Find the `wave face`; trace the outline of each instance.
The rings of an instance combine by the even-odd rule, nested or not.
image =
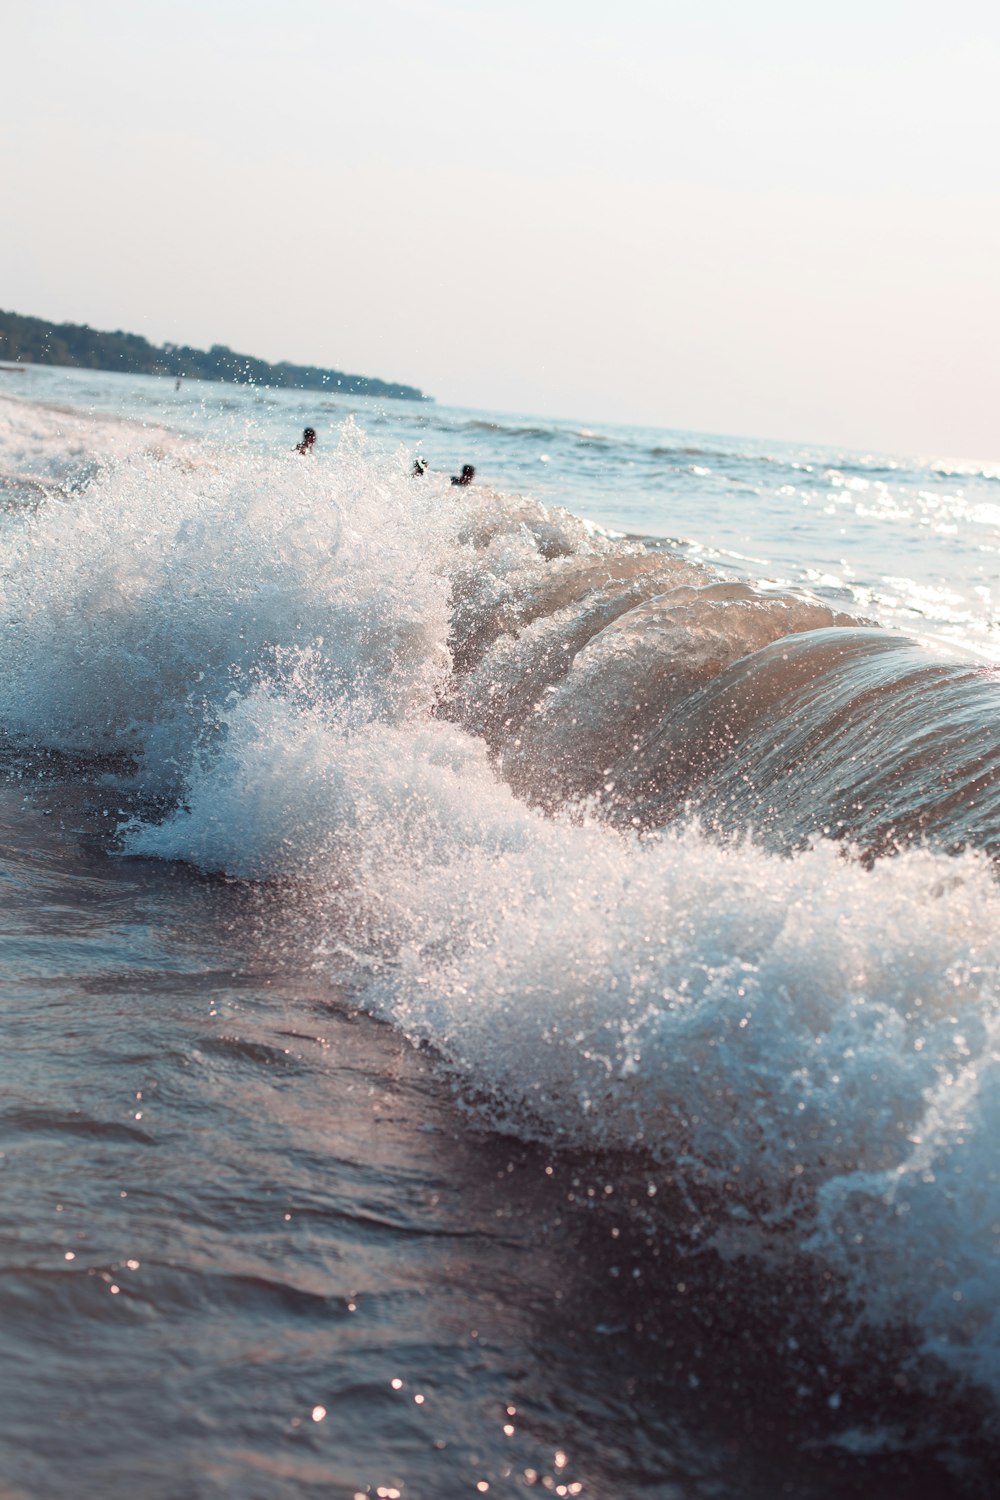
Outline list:
[[[664,550],[648,550],[525,497],[408,478],[413,454],[375,455],[348,421],[335,452],[314,463],[237,444],[157,450],[136,431],[75,496],[49,496],[4,516],[0,713],[9,757],[26,766],[41,753],[87,760],[116,790],[121,851],[269,884],[291,941],[311,951],[316,971],[438,1053],[475,1112],[493,1126],[568,1151],[597,1152],[691,1205],[699,1242],[731,1255],[808,1258],[839,1279],[845,1308],[867,1329],[910,1329],[925,1378],[1000,1390],[1000,1198],[995,1149],[1000,1101],[1000,905],[991,865],[998,820],[995,674],[942,659],[803,589],[753,587]]]
[[[884,853],[929,839],[946,849],[979,848],[994,858],[1000,846],[1000,686],[997,669],[937,660],[905,638],[878,630],[820,628],[780,640],[728,667],[687,701],[679,718],[644,726],[644,736],[622,762],[618,785],[629,788],[632,798],[617,816],[634,817],[638,801],[644,825],[660,825],[685,801],[695,800],[703,817],[722,829],[751,829],[771,847],[789,848],[818,833],[845,838],[869,853]]]

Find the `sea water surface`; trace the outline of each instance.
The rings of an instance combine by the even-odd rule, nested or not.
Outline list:
[[[0,924],[0,1495],[6,1497],[445,1497],[542,1493],[606,1497],[989,1496],[1000,1456],[1000,1013],[998,652],[993,605],[1000,534],[1000,467],[342,397],[35,368],[0,386]],[[291,451],[307,422],[320,434],[313,456]],[[461,490],[447,481],[467,461],[480,482]]]

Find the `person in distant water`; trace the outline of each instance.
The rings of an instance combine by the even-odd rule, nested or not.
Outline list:
[[[182,380],[179,375],[175,380],[175,391],[179,391],[181,388]]]
[[[295,447],[295,451],[303,454],[311,452],[316,442],[316,433],[314,429],[307,426],[304,430],[302,440]]]
[[[467,486],[471,484],[475,475],[475,468],[470,464],[465,464],[462,468],[460,475],[451,477],[451,484],[454,486]]]
[[[426,474],[428,467],[428,463],[425,457],[419,456],[415,459],[411,473],[411,477],[422,477]]]

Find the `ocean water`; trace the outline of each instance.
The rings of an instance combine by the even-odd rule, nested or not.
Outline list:
[[[1000,975],[998,646],[993,603],[1000,538],[1000,467],[341,397],[43,369],[0,377],[0,882],[0,1134],[0,1496],[23,1497],[403,1497],[547,1494],[666,1500],[992,1495],[1000,1452]],[[307,422],[320,435],[313,456],[291,451]],[[475,486],[449,485],[463,461],[477,465]]]

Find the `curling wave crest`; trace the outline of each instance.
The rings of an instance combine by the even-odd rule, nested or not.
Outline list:
[[[247,451],[139,452],[107,462],[83,493],[24,509],[5,522],[0,712],[11,755],[45,750],[94,759],[131,803],[121,849],[273,885],[286,930],[362,1002],[436,1050],[487,1122],[563,1149],[622,1155],[696,1204],[700,1241],[737,1255],[810,1255],[842,1279],[847,1302],[867,1325],[914,1328],[932,1370],[1000,1392],[997,1319],[1000,1191],[993,1162],[998,1110],[1000,905],[989,862],[993,817],[967,824],[968,797],[995,809],[992,744],[945,770],[920,748],[938,730],[966,746],[970,724],[988,725],[996,685],[988,674],[952,673],[948,694],[914,649],[806,594],[756,589],[604,533],[524,498],[409,479],[411,455],[374,456],[349,422],[336,454],[315,463]],[[829,805],[881,714],[912,739],[867,807]],[[767,754],[746,749],[766,733]]]

